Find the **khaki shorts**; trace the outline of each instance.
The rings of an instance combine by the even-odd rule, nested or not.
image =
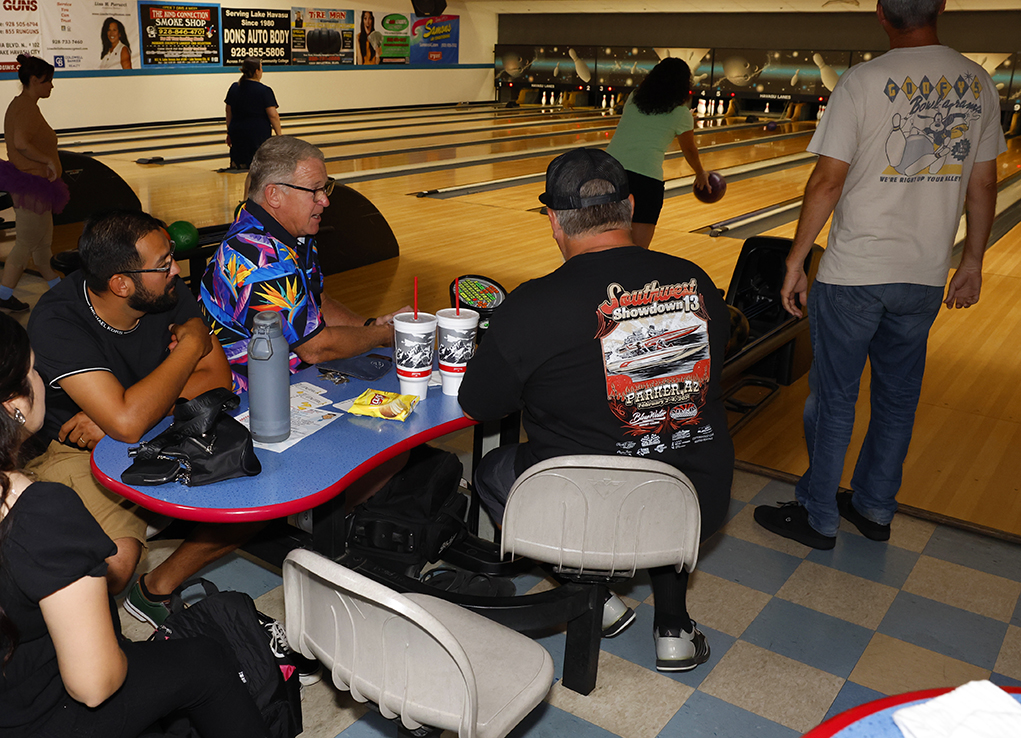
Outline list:
[[[149,513],[142,508],[100,485],[92,475],[90,465],[90,452],[69,447],[53,440],[44,453],[31,461],[25,469],[42,481],[64,484],[75,491],[106,534],[115,541],[121,538],[133,538],[139,541],[145,550],[146,531]]]

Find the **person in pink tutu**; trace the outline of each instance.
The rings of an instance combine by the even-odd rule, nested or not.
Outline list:
[[[57,147],[57,135],[44,118],[38,106],[38,100],[49,97],[53,88],[54,67],[43,59],[22,54],[17,57],[20,66],[18,74],[24,90],[8,106],[4,120],[4,133],[9,161],[0,160],[0,188],[10,193],[15,206],[16,237],[14,246],[5,262],[0,288],[0,308],[14,312],[27,311],[30,306],[14,296],[13,292],[31,257],[37,269],[52,288],[60,279],[50,265],[53,225],[52,214],[61,212],[71,196],[66,185],[60,178],[62,172]]]

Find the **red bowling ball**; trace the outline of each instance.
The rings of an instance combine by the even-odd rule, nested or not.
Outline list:
[[[693,187],[693,191],[696,198],[702,202],[707,203],[715,203],[722,199],[725,194],[727,186],[725,178],[715,170],[708,173],[708,179],[709,189],[704,189],[697,186]]]

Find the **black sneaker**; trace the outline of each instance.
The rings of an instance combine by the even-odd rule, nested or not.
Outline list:
[[[279,621],[258,613],[259,617],[269,636],[271,650],[276,658],[290,660],[298,671],[299,681],[302,686],[308,686],[318,683],[322,676],[322,666],[317,660],[304,657],[301,653],[292,650],[287,639],[284,627]]]
[[[662,630],[654,628],[654,638],[656,650],[656,667],[658,671],[667,672],[679,672],[688,671],[707,661],[710,656],[710,648],[704,636],[692,622],[692,630],[689,634],[680,629],[668,629]]]
[[[888,541],[890,537],[891,526],[887,524],[883,525],[870,520],[857,511],[852,502],[852,492],[838,492],[836,498],[840,515],[855,526],[864,537],[876,541]]]
[[[12,295],[8,298],[4,299],[0,299],[0,308],[13,312],[24,312],[30,309],[30,305],[22,301]]]
[[[768,506],[757,506],[754,512],[754,518],[757,523],[771,532],[817,549],[826,550],[834,549],[836,536],[825,536],[816,531],[809,523],[807,510],[797,501],[781,503],[774,507]]]

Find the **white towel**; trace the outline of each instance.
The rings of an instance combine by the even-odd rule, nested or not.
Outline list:
[[[906,738],[1018,738],[1021,734],[1021,705],[1010,695],[988,681],[973,681],[945,694],[922,703],[901,709],[893,713],[893,719]]]

